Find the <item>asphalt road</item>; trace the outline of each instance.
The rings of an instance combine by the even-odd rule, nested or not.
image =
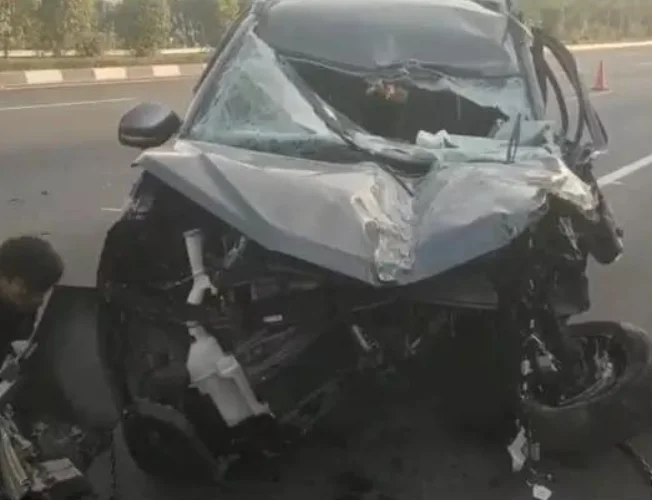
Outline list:
[[[139,101],[162,101],[183,113],[190,93],[191,80],[180,81],[0,91],[0,218],[0,238],[26,232],[46,233],[66,258],[65,284],[91,285],[102,236],[115,217],[136,174],[128,165],[137,153],[119,146],[115,134],[120,115]],[[634,49],[579,53],[580,66],[590,82],[600,60],[604,61],[610,92],[594,95],[594,101],[610,133],[611,152],[596,165],[600,177],[642,159],[637,170],[604,188],[625,231],[626,255],[609,268],[592,268],[593,317],[629,320],[652,331],[652,309],[647,301],[652,294],[652,268],[647,261],[652,252],[648,218],[652,215],[652,155],[651,119],[652,49]],[[385,477],[397,476],[393,484],[405,494],[404,498],[495,498],[507,499],[528,498],[526,491],[511,483],[488,489],[490,475],[504,465],[504,455],[467,443],[461,443],[424,421],[429,436],[402,436],[401,445],[411,441],[407,461],[410,479],[395,467],[376,470]],[[640,499],[650,495],[631,464],[615,453],[606,453],[574,468],[558,470],[554,498],[573,500]],[[320,495],[314,492],[320,480],[308,477],[315,471],[337,466],[368,454],[378,455],[378,439],[370,437],[362,432],[358,451],[344,453],[322,448],[301,450],[284,470],[295,479],[291,489],[298,498],[330,498],[319,487]],[[64,370],[71,387],[76,387],[82,406],[95,415],[111,414],[106,392],[94,371],[94,337],[90,334],[69,340],[68,365]],[[188,492],[158,486],[140,475],[121,448],[119,470],[121,488],[124,499],[209,498],[209,491]],[[221,498],[286,497],[290,492],[287,482],[266,485],[262,491],[249,485]],[[104,488],[107,483],[107,462],[101,458],[91,475]],[[641,437],[641,448],[652,458],[652,438]],[[380,439],[387,446],[396,447],[396,435]],[[322,462],[310,472],[303,466]]]

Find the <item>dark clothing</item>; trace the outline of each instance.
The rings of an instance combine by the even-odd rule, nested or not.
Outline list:
[[[45,425],[45,429],[39,432],[39,438],[33,440],[43,459],[55,459],[64,456],[73,460],[76,466],[85,471],[90,464],[92,459],[109,446],[111,431],[103,432],[83,426],[81,439],[73,437],[77,422],[71,405],[52,371],[52,364],[47,355],[47,350],[51,345],[39,348],[29,357],[21,361],[19,383],[9,400],[14,410],[14,420],[28,440],[32,435],[35,425]],[[28,340],[31,336],[35,326],[36,313],[27,313],[17,310],[5,302],[0,301],[0,364],[12,352],[11,343],[16,340]]]
[[[4,301],[0,300],[0,366],[5,358],[11,351],[11,342],[18,340],[27,340],[30,336],[33,330],[36,317],[36,313],[28,313],[22,312]]]
[[[22,360],[20,366],[19,387],[13,393],[10,400],[15,413],[15,420],[21,429],[29,435],[32,424],[45,418],[55,417],[62,396],[49,371],[50,365],[44,362],[43,349],[38,349],[28,358]],[[34,330],[36,313],[25,313],[0,300],[0,366],[8,354],[14,355],[11,344],[15,340],[28,340]]]

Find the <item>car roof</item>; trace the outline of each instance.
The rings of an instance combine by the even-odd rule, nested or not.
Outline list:
[[[508,0],[482,0],[496,5],[491,9],[477,0],[278,0],[269,4],[256,29],[257,34],[276,50],[290,54],[294,53],[321,61],[358,68],[371,68],[412,59],[447,66],[467,66],[471,68],[488,68],[496,74],[518,72],[516,59],[506,34],[508,19],[501,7]]]
[[[413,5],[417,4],[427,7],[439,7],[443,6],[452,7],[459,7],[463,8],[469,4],[478,4],[493,11],[500,12],[514,11],[518,0],[374,0],[368,1],[346,0],[259,0],[259,3],[275,5],[283,4],[285,7],[290,6],[293,8],[310,9],[317,7],[326,7],[331,6],[335,9],[342,7],[356,8],[357,7],[365,7],[370,10],[389,5]]]

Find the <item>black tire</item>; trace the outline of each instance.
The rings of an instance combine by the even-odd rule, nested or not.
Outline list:
[[[176,464],[172,463],[165,459],[157,458],[157,449],[146,441],[146,436],[142,434],[142,431],[137,423],[134,423],[133,418],[128,416],[122,420],[122,426],[124,441],[130,457],[141,472],[156,479],[168,477],[175,472]]]
[[[173,410],[153,403],[138,402],[125,411],[122,418],[122,427],[125,444],[132,459],[141,471],[157,479],[172,482],[188,482],[211,483],[219,478],[219,467],[194,434],[194,432],[184,417]]]
[[[597,321],[568,325],[568,332],[571,338],[580,339],[608,339],[611,352],[618,354],[620,367],[613,382],[604,389],[591,394],[580,394],[568,404],[554,407],[531,401],[526,404],[526,411],[529,416],[534,436],[544,451],[556,453],[575,453],[608,447],[625,441],[648,429],[652,423],[652,337],[645,331],[631,324],[603,321]]]

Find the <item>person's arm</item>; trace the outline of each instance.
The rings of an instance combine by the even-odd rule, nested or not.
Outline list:
[[[25,354],[29,355],[29,353],[15,352],[13,344],[16,342],[24,341],[29,344],[31,339],[36,317],[36,313],[18,316],[14,322],[11,337],[2,339],[3,347],[3,353],[5,356],[5,361],[0,368],[0,380],[8,382],[15,382],[20,373],[20,362]]]

